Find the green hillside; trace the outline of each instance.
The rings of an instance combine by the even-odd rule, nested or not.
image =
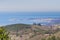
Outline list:
[[[13,25],[8,25],[4,26],[6,30],[11,31],[21,30],[29,28],[31,28],[31,26],[27,24],[11,24]]]

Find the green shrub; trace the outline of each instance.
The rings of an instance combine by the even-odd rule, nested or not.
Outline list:
[[[9,32],[8,34],[7,31],[2,27],[0,27],[0,40],[9,40],[9,35],[8,37]]]

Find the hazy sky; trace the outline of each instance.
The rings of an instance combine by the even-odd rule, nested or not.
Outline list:
[[[23,12],[28,11],[40,11],[38,12],[43,11],[60,11],[60,0],[0,0],[0,11],[25,11]]]

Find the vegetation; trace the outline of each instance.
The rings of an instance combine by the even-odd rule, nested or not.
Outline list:
[[[22,35],[31,35],[29,36],[31,40],[37,40],[37,39],[40,39],[40,40],[60,40],[60,37],[55,35],[56,34],[60,31],[60,28],[54,26],[51,28],[49,26],[42,26],[41,24],[38,24],[38,25],[35,22],[34,25],[28,25],[28,24],[12,24],[12,25],[7,25],[7,26],[4,26],[4,28],[2,28],[2,27],[0,28],[0,38],[1,40],[9,40],[8,33],[6,32],[6,30],[8,31],[10,31],[11,34],[14,34],[13,36],[16,34],[18,38],[18,36],[20,37],[19,35],[23,36]],[[47,37],[45,37],[47,33]],[[1,29],[3,30],[1,31]],[[1,34],[3,34],[2,36]],[[60,35],[60,32],[59,35]],[[4,29],[4,28],[6,28]],[[7,29],[5,30],[5,29]],[[29,33],[31,33],[29,34]],[[5,35],[7,35],[5,36]],[[52,35],[51,35],[52,34]],[[41,38],[40,38],[41,37]]]
[[[56,37],[55,35],[50,35],[52,36],[48,36],[48,38],[43,38],[40,40],[60,40],[60,37]]]
[[[11,31],[19,31],[27,28],[31,28],[31,26],[26,24],[11,24],[13,25],[8,25],[4,26],[6,30]]]
[[[2,27],[0,27],[0,40],[9,40],[9,35],[8,37],[9,32],[8,34],[7,31]]]

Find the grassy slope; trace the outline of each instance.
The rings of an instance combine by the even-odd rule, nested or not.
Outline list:
[[[13,24],[11,25],[6,25],[5,28],[10,31],[22,30],[22,29],[31,28],[30,25],[24,24]]]

